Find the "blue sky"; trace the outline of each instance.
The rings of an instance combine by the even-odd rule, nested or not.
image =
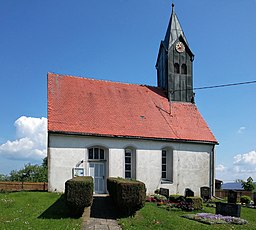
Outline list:
[[[164,37],[171,12],[171,1],[147,0],[107,0],[87,0],[65,1],[40,0],[6,1],[0,0],[0,75],[1,79],[0,90],[1,105],[0,120],[0,173],[8,174],[11,170],[22,168],[25,163],[40,163],[45,154],[47,106],[47,72],[51,72],[107,80],[140,84],[156,85],[156,75],[155,64],[160,42]],[[192,1],[180,0],[175,2],[175,9],[189,44],[195,56],[194,67],[194,87],[208,86],[221,84],[256,80],[255,58],[256,50],[256,0],[218,0],[212,1],[198,0]],[[239,178],[244,179],[251,175],[256,181],[256,108],[255,104],[256,92],[256,84],[242,86],[196,91],[196,104],[218,140],[220,144],[216,149],[216,177],[227,181],[231,181]]]

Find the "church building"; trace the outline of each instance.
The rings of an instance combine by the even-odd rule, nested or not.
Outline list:
[[[145,183],[149,195],[159,188],[168,188],[170,194],[184,194],[186,188],[192,189],[196,195],[200,195],[200,187],[209,187],[214,195],[215,153],[215,147],[217,141],[199,111],[194,101],[193,82],[193,65],[194,55],[191,50],[173,7],[170,20],[164,40],[160,44],[156,65],[158,86],[152,86],[122,83],[92,79],[52,73],[48,73],[48,185],[49,191],[64,192],[65,181],[75,176],[88,175],[94,177],[94,190],[96,194],[107,193],[106,182],[107,177],[119,177],[139,180]]]

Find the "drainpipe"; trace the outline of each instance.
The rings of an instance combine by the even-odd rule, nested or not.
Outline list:
[[[210,183],[211,195],[214,196],[215,196],[215,145],[213,145],[212,148],[212,150],[210,154]]]

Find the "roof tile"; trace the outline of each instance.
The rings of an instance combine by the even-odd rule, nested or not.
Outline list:
[[[189,103],[175,102],[169,103],[163,90],[159,88],[150,86],[112,82],[48,73],[48,131],[95,135],[120,136],[178,140],[212,142],[217,144],[217,141],[199,112],[195,104]]]

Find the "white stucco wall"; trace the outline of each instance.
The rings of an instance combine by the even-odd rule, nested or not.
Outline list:
[[[170,189],[170,194],[184,194],[185,188],[189,188],[193,190],[196,196],[200,194],[200,187],[205,186],[210,187],[210,154],[212,150],[212,145],[206,144],[183,143],[159,141],[131,139],[112,138],[77,136],[68,136],[53,134],[49,134],[48,152],[49,176],[49,191],[64,192],[64,187],[65,181],[72,178],[72,168],[76,166],[81,160],[85,161],[78,167],[83,167],[88,176],[88,148],[98,146],[103,147],[106,151],[106,177],[124,177],[124,149],[129,146],[136,149],[136,179],[145,183],[147,188],[147,193],[153,193],[156,189],[161,187]],[[161,152],[163,148],[171,148],[173,151],[173,183],[161,184]]]

